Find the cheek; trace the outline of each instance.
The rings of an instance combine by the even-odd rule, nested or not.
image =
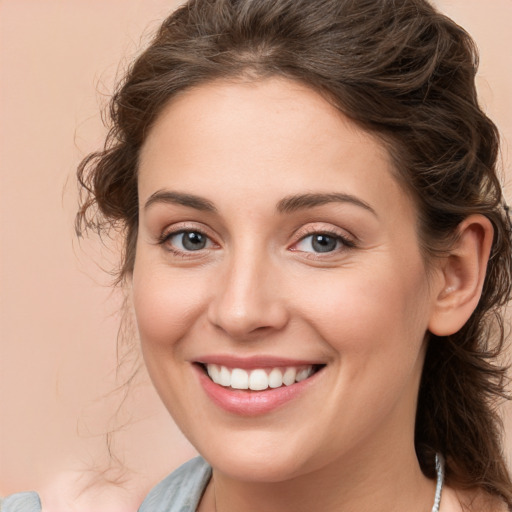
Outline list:
[[[311,292],[302,296],[305,305],[304,314],[325,343],[329,346],[336,372],[332,385],[333,392],[326,400],[325,407],[332,412],[331,424],[344,425],[348,432],[358,432],[362,435],[384,419],[397,403],[405,404],[404,409],[409,415],[413,407],[423,364],[424,337],[428,323],[426,308],[428,290],[422,267],[416,272],[400,272],[398,266],[389,272],[368,272],[363,276],[355,270],[345,273],[339,280],[339,286],[332,278],[330,285],[306,286]],[[359,425],[354,431],[353,425]]]
[[[424,271],[421,262],[412,269],[394,263],[387,266],[366,267],[364,273],[356,269],[346,269],[337,275],[318,275],[313,282],[303,282],[302,293],[296,289],[295,296],[299,296],[303,307],[303,313],[327,342],[336,349],[363,355],[377,354],[385,351],[398,352],[404,349],[418,350],[428,325],[428,290]]]
[[[177,342],[187,333],[193,323],[202,312],[207,302],[205,285],[201,284],[201,280],[191,279],[186,272],[172,272],[166,265],[146,265],[142,259],[135,265],[133,279],[133,299],[135,314],[142,345],[144,350],[164,351]]]

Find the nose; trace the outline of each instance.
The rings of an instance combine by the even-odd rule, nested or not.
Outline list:
[[[288,322],[289,318],[287,305],[282,287],[282,272],[280,272],[276,262],[272,262],[267,258],[253,253],[249,255],[246,251],[225,262],[224,272],[219,273],[216,290],[208,308],[208,319],[217,328],[222,330],[233,339],[242,340],[251,338],[258,334],[262,334],[282,330]]]

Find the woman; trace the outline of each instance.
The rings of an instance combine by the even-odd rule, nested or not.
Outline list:
[[[111,102],[112,129],[105,150],[86,158],[78,172],[84,192],[77,229],[123,227],[125,247],[119,279],[131,289],[144,358],[154,384],[170,414],[202,456],[184,466],[150,492],[139,510],[219,512],[265,510],[492,511],[512,509],[512,485],[501,449],[495,400],[504,394],[504,370],[495,364],[504,340],[499,308],[510,298],[511,227],[496,174],[498,139],[495,127],[478,106],[475,90],[476,51],[467,33],[423,1],[275,0],[201,0],[187,3],[166,20],[149,48],[137,59]]]

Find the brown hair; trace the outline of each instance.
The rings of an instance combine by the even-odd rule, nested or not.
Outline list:
[[[139,152],[151,127],[169,99],[184,89],[220,78],[260,79],[277,75],[301,82],[321,93],[358,124],[382,139],[393,157],[399,178],[415,200],[418,208],[419,236],[427,262],[449,247],[460,221],[476,212],[488,217],[494,226],[494,240],[481,300],[467,324],[453,336],[441,337],[430,336],[419,395],[416,426],[416,452],[424,473],[433,477],[435,452],[441,452],[446,458],[448,483],[457,487],[482,489],[503,499],[512,509],[512,484],[501,447],[501,423],[496,411],[497,398],[505,396],[505,369],[496,363],[505,339],[501,308],[511,295],[511,248],[510,225],[496,172],[499,143],[496,127],[479,108],[474,81],[478,58],[474,42],[463,29],[422,0],[190,0],[164,21],[151,44],[132,65],[110,103],[112,125],[104,149],[87,157],[77,170],[82,192],[76,228],[80,234],[87,227],[101,231],[115,226],[124,232],[125,248],[118,277],[121,283],[133,270],[138,223],[137,169]]]

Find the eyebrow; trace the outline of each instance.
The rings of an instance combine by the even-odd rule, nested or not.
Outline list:
[[[312,208],[334,202],[352,204],[362,208],[370,212],[377,217],[377,213],[369,204],[355,196],[343,193],[307,193],[288,196],[279,201],[276,208],[277,212],[283,214],[292,213],[296,211]],[[172,204],[176,204],[196,209],[202,211],[217,213],[217,209],[211,201],[196,195],[166,190],[159,190],[151,195],[144,205],[144,209],[148,209],[152,205],[157,203]]]
[[[357,197],[350,194],[340,193],[307,193],[286,197],[279,201],[277,205],[277,211],[280,213],[291,213],[300,210],[312,208],[326,204],[335,202],[340,203],[347,203],[355,205],[364,209],[370,212],[377,217],[378,217],[376,212],[369,204]]]
[[[213,203],[206,199],[195,195],[165,190],[159,190],[151,195],[146,202],[144,206],[145,210],[155,203],[173,204],[177,204],[203,211],[215,213],[218,212]]]

